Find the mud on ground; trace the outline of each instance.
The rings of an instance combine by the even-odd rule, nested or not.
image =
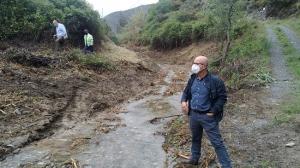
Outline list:
[[[99,131],[106,132],[114,128],[107,123],[112,120],[118,120],[115,115],[116,111],[112,113],[104,110],[124,101],[140,92],[151,85],[149,81],[154,77],[154,72],[152,72],[141,64],[124,61],[114,62],[115,67],[114,70],[107,70],[103,69],[97,70],[82,66],[74,62],[69,62],[63,59],[64,54],[58,55],[53,54],[47,55],[42,51],[31,51],[27,49],[17,48],[9,48],[0,52],[0,156],[0,160],[4,159],[8,154],[17,153],[18,149],[33,142],[47,137],[53,134],[56,129],[62,126],[62,121],[65,117],[75,125],[79,122],[87,120],[97,114],[104,114],[99,125]],[[22,59],[6,59],[16,55]],[[56,60],[57,56],[61,59]]]

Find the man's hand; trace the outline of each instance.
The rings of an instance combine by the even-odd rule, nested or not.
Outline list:
[[[186,102],[182,102],[181,104],[183,113],[186,114],[188,114],[188,103]]]
[[[57,37],[55,41],[58,42],[59,42],[59,39],[60,41],[62,37]]]

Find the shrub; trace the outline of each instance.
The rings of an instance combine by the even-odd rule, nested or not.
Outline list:
[[[69,61],[73,61],[85,66],[91,68],[95,70],[113,70],[114,68],[113,64],[106,58],[98,53],[86,54],[82,54],[84,53],[80,50],[78,49],[74,49],[67,53],[67,58]]]
[[[69,40],[73,45],[77,46],[82,43],[83,29],[86,28],[94,35],[96,45],[103,39],[103,26],[105,25],[100,18],[100,15],[87,4],[85,0],[42,0],[44,1],[36,0],[1,0],[0,7],[1,8],[0,15],[1,15],[0,20],[1,23],[0,28],[0,39],[3,40],[17,38],[34,41],[46,41],[50,40],[55,31],[55,29],[52,24],[53,19],[60,19],[66,26],[69,36]]]

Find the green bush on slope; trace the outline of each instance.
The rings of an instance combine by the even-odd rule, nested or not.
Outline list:
[[[1,21],[0,30],[0,39],[2,40],[18,38],[22,40],[37,41],[46,41],[51,39],[55,31],[55,30],[52,24],[53,19],[58,19],[64,23],[67,29],[69,37],[69,41],[74,45],[77,46],[82,43],[83,29],[86,28],[90,30],[90,33],[94,35],[96,44],[97,43],[104,38],[105,30],[105,25],[102,21],[98,12],[92,9],[92,7],[84,0],[2,0],[0,4],[0,23]]]

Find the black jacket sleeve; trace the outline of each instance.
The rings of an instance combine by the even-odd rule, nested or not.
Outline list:
[[[184,90],[181,98],[181,102],[187,102],[188,100],[188,94],[191,81],[191,77],[188,81],[188,82]]]
[[[215,114],[222,112],[225,104],[227,101],[227,94],[224,82],[220,79],[218,78],[216,81],[216,97],[214,101],[213,107],[211,108],[211,112],[213,112]]]

